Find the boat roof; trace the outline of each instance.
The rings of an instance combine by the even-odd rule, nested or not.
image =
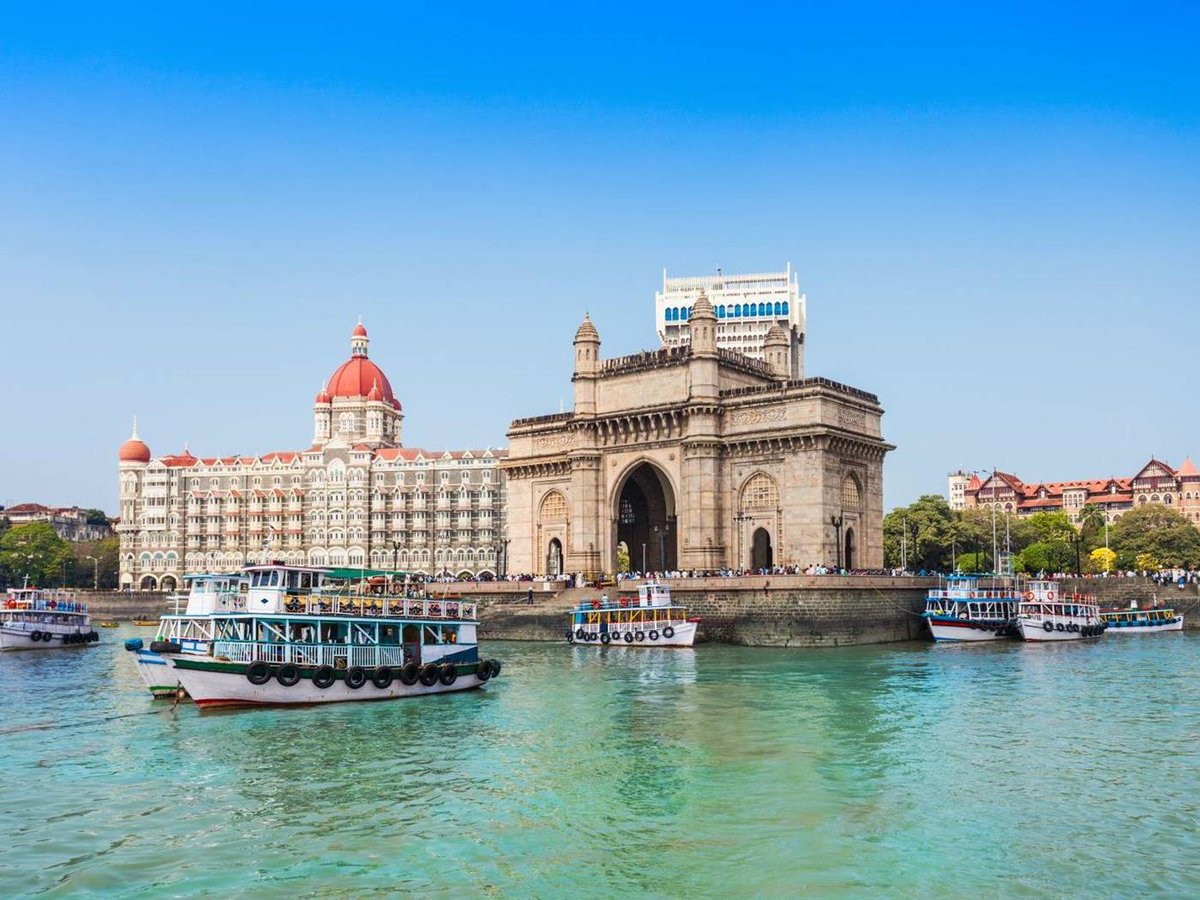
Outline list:
[[[184,574],[184,579],[195,581],[222,580],[241,579],[245,576],[241,572],[235,573],[210,573]]]
[[[281,562],[273,562],[271,563],[246,565],[242,570],[243,573],[266,570],[281,570],[320,573],[328,573],[334,570],[324,567],[286,564]]]

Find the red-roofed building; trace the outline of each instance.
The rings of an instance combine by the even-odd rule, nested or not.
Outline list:
[[[136,433],[119,450],[121,586],[150,590],[179,588],[185,573],[227,571],[261,559],[265,551],[290,563],[337,566],[393,567],[430,575],[447,573],[455,577],[495,576],[502,571],[504,489],[498,464],[507,454],[503,450],[427,451],[401,446],[403,411],[384,372],[368,358],[368,333],[361,323],[352,332],[351,357],[334,371],[314,401],[314,439],[311,448],[298,451],[274,451],[258,456],[238,454],[198,458],[188,450],[155,458]]]
[[[1189,458],[1176,470],[1165,462],[1152,458],[1134,476],[1027,484],[1014,475],[997,471],[983,477],[960,470],[949,475],[950,508],[959,509],[996,506],[1000,510],[1024,516],[1043,511],[1066,511],[1073,521],[1079,521],[1086,507],[1094,507],[1103,511],[1110,521],[1137,505],[1158,504],[1178,510],[1194,523],[1200,526],[1200,474]]]
[[[59,536],[65,540],[73,542],[81,542],[99,540],[112,535],[112,529],[108,523],[88,524],[88,512],[77,507],[52,507],[36,503],[21,503],[6,508],[0,507],[0,518],[7,519],[10,525],[14,527],[39,522],[45,522],[51,525]]]

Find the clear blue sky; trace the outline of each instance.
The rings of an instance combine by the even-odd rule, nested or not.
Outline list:
[[[1028,480],[1130,474],[1152,453],[1174,463],[1200,450],[1196,413],[1200,178],[1200,90],[1195,43],[1200,18],[1185,5],[937,5],[901,11],[867,4],[588,7],[447,9],[449,4],[284,6],[248,13],[243,4],[41,5],[7,9],[0,33],[0,328],[6,385],[0,457],[0,499],[115,507],[117,451],[136,413],[153,452],[254,453],[307,446],[313,393],[348,352],[348,332],[360,313],[406,411],[406,443],[429,448],[502,445],[509,420],[570,405],[570,337],[589,309],[611,356],[655,345],[652,298],[664,266],[678,274],[796,268],[809,299],[808,371],[878,392],[886,409],[888,506],[943,489],[946,472],[959,465],[1008,468]]]

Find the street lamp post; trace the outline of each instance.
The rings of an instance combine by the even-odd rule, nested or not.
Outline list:
[[[98,559],[88,554],[85,558],[94,562],[94,590],[98,590]]]
[[[747,567],[744,553],[744,549],[746,542],[744,538],[745,524],[753,520],[753,517],[743,512],[733,517],[737,531],[738,560],[737,563],[737,568]],[[753,560],[748,561],[752,564]]]
[[[830,520],[835,530],[835,537],[837,568],[840,573],[842,568],[842,546],[841,535],[844,518],[844,515],[833,515]]]

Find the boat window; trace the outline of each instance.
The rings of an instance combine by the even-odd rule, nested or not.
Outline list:
[[[435,645],[441,643],[438,631],[437,626],[428,625],[424,627],[423,642],[426,645]]]
[[[458,626],[443,625],[442,628],[442,634],[444,642],[450,644],[456,644],[458,637]]]

